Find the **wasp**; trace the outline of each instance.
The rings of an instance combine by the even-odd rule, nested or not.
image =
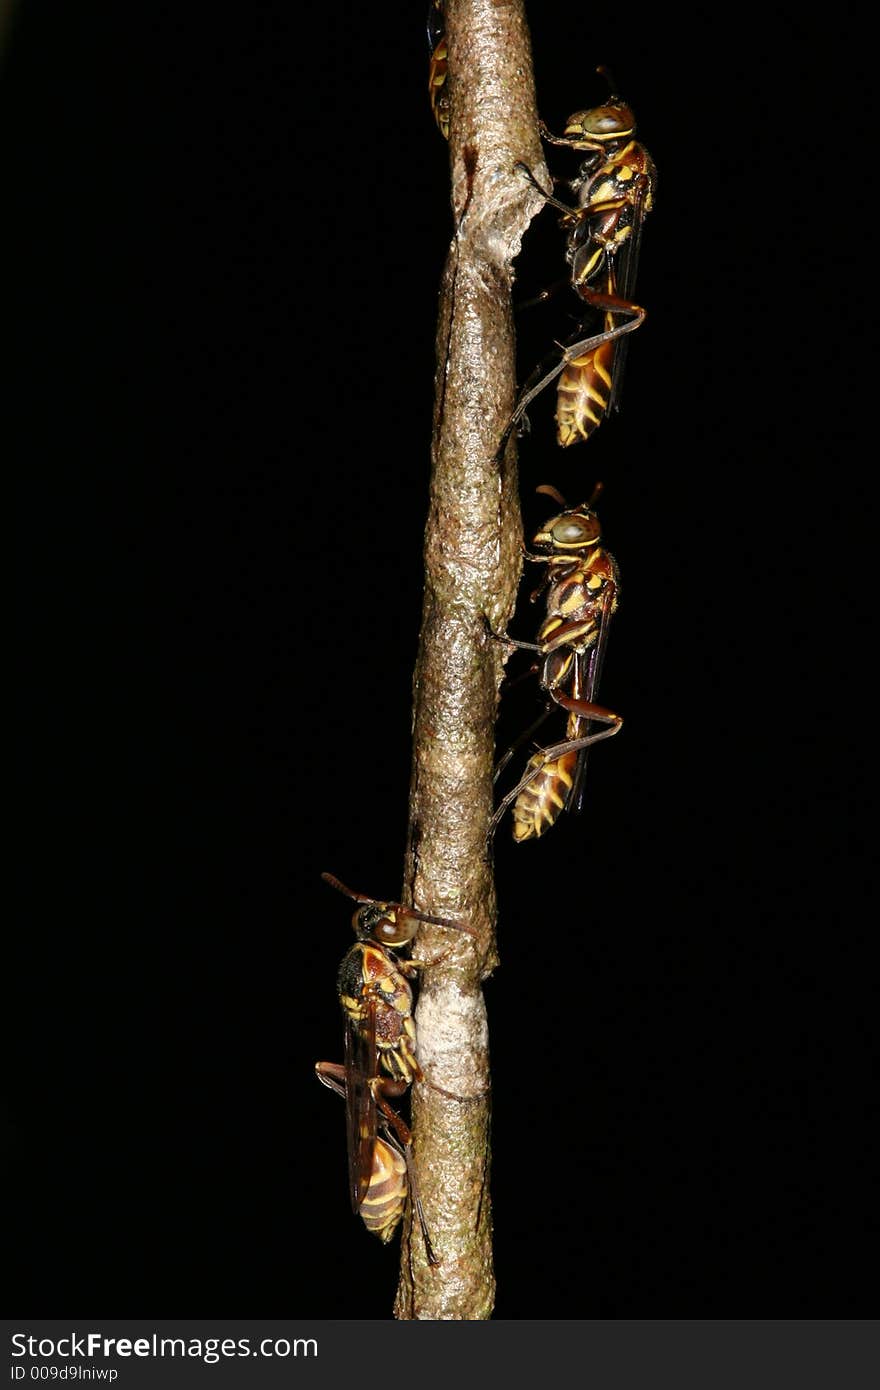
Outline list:
[[[587,153],[570,187],[578,202],[573,208],[545,191],[526,164],[518,161],[516,167],[561,215],[560,226],[567,232],[566,253],[571,288],[590,311],[576,332],[582,336],[594,311],[603,313],[603,331],[570,343],[548,371],[542,363],[527,381],[502,438],[499,455],[530,402],[557,377],[556,434],[558,444],[564,448],[589,437],[610,411],[618,409],[627,335],[642,325],[647,312],[633,300],[643,221],[652,208],[657,177],[655,165],[644,146],[635,139],[636,122],[631,108],[613,90],[604,105],[575,112],[569,117],[562,136],[554,136],[542,122],[540,128],[545,141]]]
[[[566,739],[538,750],[528,761],[523,777],[501,801],[490,825],[492,835],[508,807],[513,804],[512,831],[515,842],[541,837],[565,809],[580,809],[588,747],[617,733],[623,725],[621,716],[595,703],[611,618],[618,606],[619,572],[614,558],[602,545],[601,527],[593,505],[601,489],[599,484],[589,502],[570,509],[555,488],[545,485],[537,490],[549,495],[566,509],[549,519],[532,539],[538,553],[524,557],[547,566],[542,582],[531,596],[533,602],[546,590],[546,613],[534,644],[504,637],[516,646],[539,654],[539,684],[549,698],[544,712],[526,732],[527,738],[557,706],[566,711]],[[496,779],[518,745],[514,745],[497,766]],[[593,731],[593,720],[606,727]]]
[[[448,51],[443,10],[443,0],[432,0],[428,13],[427,30],[430,55],[429,66],[428,91],[432,112],[441,134],[448,140],[449,136],[450,116],[449,94],[447,85]]]
[[[352,891],[333,875],[324,872],[323,879],[359,904],[351,919],[357,939],[341,962],[336,985],[345,1024],[345,1064],[318,1061],[315,1068],[319,1080],[346,1099],[349,1190],[353,1210],[386,1241],[394,1232],[406,1196],[403,1175],[393,1154],[402,1159],[420,1226],[429,1264],[437,1264],[421,1205],[413,1162],[411,1130],[389,1102],[403,1096],[411,1084],[423,1077],[417,1058],[411,980],[425,963],[399,955],[412,940],[422,921],[475,935],[467,926],[396,903],[379,901]],[[386,1141],[376,1138],[381,1126]],[[379,1212],[382,1225],[374,1224]]]

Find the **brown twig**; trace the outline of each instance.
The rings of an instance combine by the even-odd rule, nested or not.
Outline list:
[[[415,1148],[423,1200],[442,1264],[430,1270],[411,1223],[404,1235],[396,1314],[400,1318],[481,1319],[491,1316],[494,1295],[489,1190],[489,1066],[487,1029],[481,982],[497,962],[495,943],[495,895],[487,830],[491,819],[494,728],[504,652],[488,630],[503,631],[513,609],[521,568],[521,530],[513,449],[499,467],[495,455],[514,402],[515,372],[511,266],[530,218],[540,209],[540,198],[514,167],[518,159],[546,178],[537,125],[530,50],[522,0],[447,0],[445,15],[449,50],[450,142],[454,236],[444,271],[439,314],[431,495],[425,547],[426,578],[420,644],[414,679],[414,750],[404,898],[422,909],[467,922],[479,935],[451,943],[441,928],[422,929],[418,955],[445,958],[426,974],[417,1011],[420,1057],[426,1080],[413,1093]]]

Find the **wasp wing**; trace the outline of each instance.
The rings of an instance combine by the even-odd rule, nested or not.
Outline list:
[[[358,1213],[368,1189],[372,1174],[374,1149],[377,1131],[376,1107],[371,1082],[376,1072],[376,1056],[375,1001],[368,996],[364,1001],[363,1013],[355,1018],[345,1011],[345,1057],[349,1186],[353,1212]]]
[[[617,587],[616,582],[612,580],[605,584],[602,596],[602,605],[597,638],[587,653],[580,652],[576,654],[573,694],[575,699],[582,699],[589,703],[595,703],[602,671]],[[586,765],[589,745],[580,750],[570,790],[566,799],[566,809],[580,812],[582,808]],[[578,727],[574,737],[589,736],[591,723],[589,719],[578,720]]]
[[[626,240],[615,257],[608,260],[607,292],[631,303],[636,284],[643,222],[646,215],[647,186],[640,191],[634,201],[630,236]],[[608,413],[619,410],[621,390],[630,334],[626,334],[614,343],[611,387],[607,409]]]

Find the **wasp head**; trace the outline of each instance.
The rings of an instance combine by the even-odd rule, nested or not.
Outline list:
[[[400,947],[409,943],[413,938],[417,929],[417,921],[400,904],[381,902],[369,902],[362,906],[353,914],[352,924],[359,941],[374,941],[386,947]]]
[[[634,134],[636,122],[633,112],[620,98],[612,97],[601,106],[575,112],[568,118],[564,131],[564,139],[575,149],[595,149],[597,145],[603,145],[630,137]]]
[[[601,540],[601,529],[598,517],[586,503],[576,508],[570,509],[550,519],[533,538],[533,545],[557,553],[579,552],[599,544]]]

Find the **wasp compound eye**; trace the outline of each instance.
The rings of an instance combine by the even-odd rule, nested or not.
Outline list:
[[[574,545],[581,544],[598,539],[600,533],[598,523],[595,518],[566,518],[557,522],[551,529],[551,537],[556,543],[564,545]]]
[[[631,109],[624,105],[609,104],[586,111],[577,113],[568,121],[569,130],[576,122],[578,128],[589,134],[600,137],[619,136],[633,132],[635,128],[635,118]]]
[[[416,932],[416,924],[401,912],[393,903],[383,902],[369,902],[361,908],[357,909],[352,921],[355,932],[360,941],[379,941],[388,948],[412,940]]]
[[[360,940],[373,939],[387,941],[397,934],[394,915],[388,904],[373,901],[367,903],[355,912],[352,921],[356,934]]]
[[[401,945],[410,942],[414,936],[417,928],[417,923],[411,918],[402,914],[399,919],[388,917],[383,918],[375,925],[373,935],[377,940],[386,945]]]

